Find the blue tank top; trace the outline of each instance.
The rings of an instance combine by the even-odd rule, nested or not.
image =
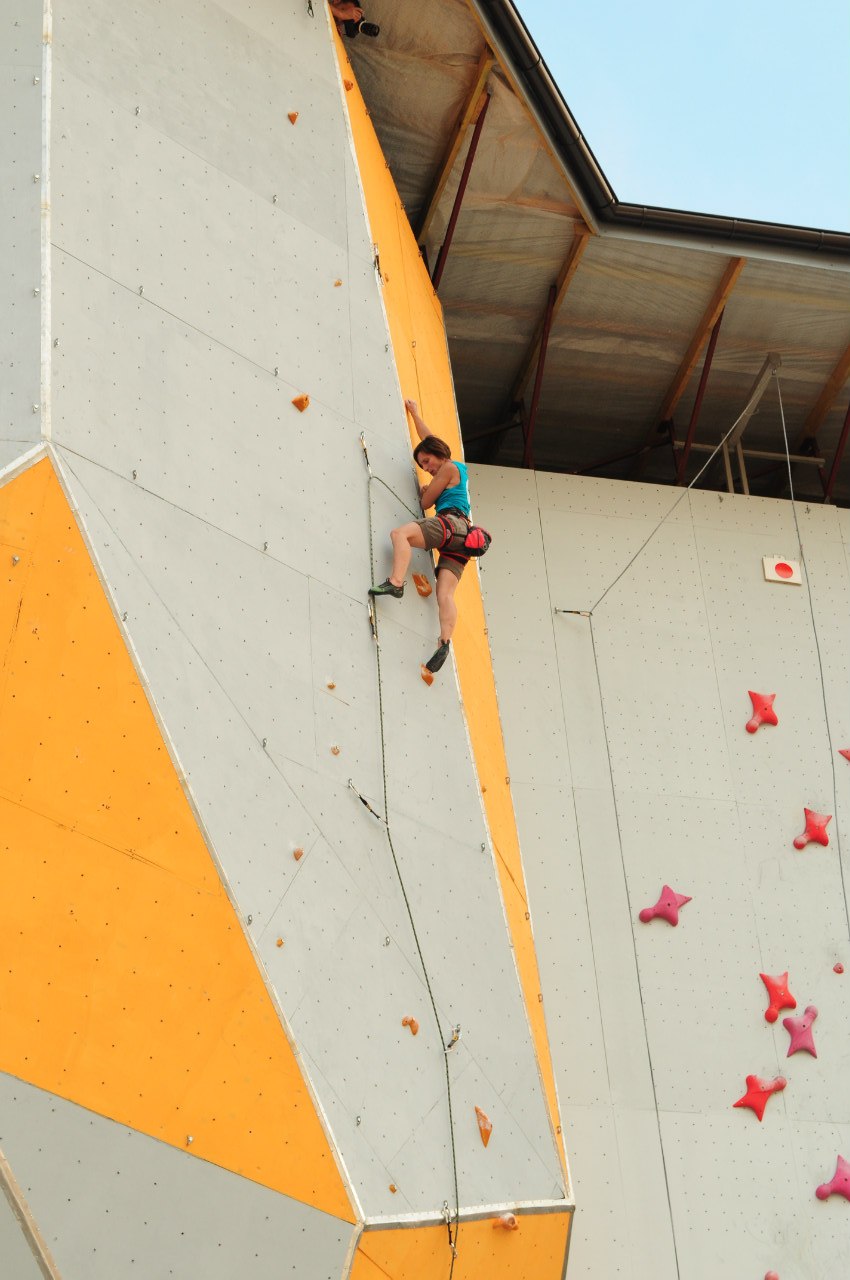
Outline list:
[[[437,512],[443,512],[450,508],[457,509],[468,517],[471,511],[468,484],[467,466],[463,462],[452,460],[460,475],[460,483],[443,491],[436,500],[435,507]]]

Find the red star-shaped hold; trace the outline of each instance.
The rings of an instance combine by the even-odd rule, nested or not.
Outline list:
[[[850,761],[850,748],[845,749],[839,749],[839,754],[847,760]]]
[[[753,707],[753,715],[746,725],[746,731],[753,735],[762,724],[777,725],[778,721],[773,705],[776,694],[762,694],[752,691],[748,691]]]
[[[744,1107],[752,1109],[761,1123],[765,1108],[770,1096],[785,1089],[787,1082],[785,1078],[780,1076],[771,1081],[764,1080],[754,1075],[748,1075],[746,1079],[747,1091],[745,1095],[734,1103],[734,1107]]]
[[[826,827],[833,817],[804,808],[805,822],[805,830],[793,840],[794,847],[800,850],[804,848],[811,842],[816,842],[826,847],[829,843],[829,838],[826,831]]]
[[[677,893],[668,886],[664,885],[658,900],[654,906],[640,910],[639,919],[646,924],[657,917],[665,920],[674,927],[678,924],[680,908],[691,901],[691,897]]]
[[[790,1041],[787,1057],[799,1051],[805,1051],[817,1058],[817,1053],[814,1042],[812,1027],[818,1016],[818,1009],[811,1004],[804,1011],[803,1017],[787,1017],[783,1019],[783,1025],[789,1033]]]
[[[763,973],[759,975],[767,988],[769,999],[769,1004],[764,1016],[768,1022],[773,1023],[777,1020],[779,1012],[782,1008],[797,1008],[797,1002],[788,989],[788,971],[783,974],[775,977]]]
[[[850,1201],[850,1164],[840,1154],[837,1159],[836,1173],[829,1183],[821,1184],[816,1190],[817,1198],[824,1200],[833,1194],[840,1194]]]

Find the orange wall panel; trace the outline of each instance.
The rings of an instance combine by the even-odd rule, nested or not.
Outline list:
[[[123,639],[50,461],[44,460],[0,489],[0,715],[4,729],[0,741],[0,931],[4,957],[0,966],[1,1070],[348,1221],[354,1218],[339,1171],[286,1034],[190,808]]]
[[[565,1213],[518,1216],[518,1229],[511,1231],[494,1225],[493,1219],[461,1223],[457,1242],[458,1254],[451,1280],[536,1280],[561,1276],[571,1224],[571,1215]],[[431,1280],[435,1277],[448,1275],[450,1259],[445,1225],[366,1232],[361,1237],[351,1273],[351,1280]]]

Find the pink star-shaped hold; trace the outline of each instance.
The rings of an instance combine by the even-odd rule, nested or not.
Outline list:
[[[770,1096],[785,1089],[787,1082],[785,1078],[780,1076],[771,1081],[765,1080],[753,1075],[748,1075],[746,1079],[747,1091],[745,1095],[734,1103],[733,1107],[745,1107],[753,1110],[761,1123],[767,1102]]]
[[[667,885],[663,885],[659,899],[654,906],[641,910],[638,917],[643,923],[647,923],[657,917],[665,920],[674,927],[678,924],[680,908],[691,901],[691,897],[677,893]]]
[[[746,725],[746,730],[751,734],[755,733],[762,724],[777,725],[778,721],[773,705],[776,694],[762,694],[752,691],[748,691],[753,706],[753,715]]]
[[[769,998],[769,1004],[764,1016],[767,1021],[773,1023],[777,1020],[780,1009],[785,1008],[797,1008],[797,1002],[788,989],[788,971],[783,974],[775,977],[763,973],[759,974],[767,989]]]
[[[795,848],[801,850],[813,841],[825,846],[829,845],[829,838],[826,832],[826,827],[833,817],[804,808],[805,822],[805,829],[803,833],[796,837],[793,842]]]
[[[824,1200],[833,1194],[840,1194],[850,1201],[850,1164],[840,1154],[837,1158],[836,1172],[832,1180],[817,1187],[816,1192],[817,1198]]]
[[[787,1017],[783,1019],[783,1026],[789,1031],[790,1041],[787,1057],[799,1051],[805,1051],[817,1058],[817,1053],[813,1038],[812,1026],[818,1015],[818,1009],[814,1006],[807,1006],[802,1017]]]

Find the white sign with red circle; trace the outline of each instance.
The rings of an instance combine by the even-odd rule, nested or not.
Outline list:
[[[781,557],[769,557],[763,557],[763,564],[764,576],[767,581],[783,583],[789,585],[802,585],[801,567],[799,562]]]

